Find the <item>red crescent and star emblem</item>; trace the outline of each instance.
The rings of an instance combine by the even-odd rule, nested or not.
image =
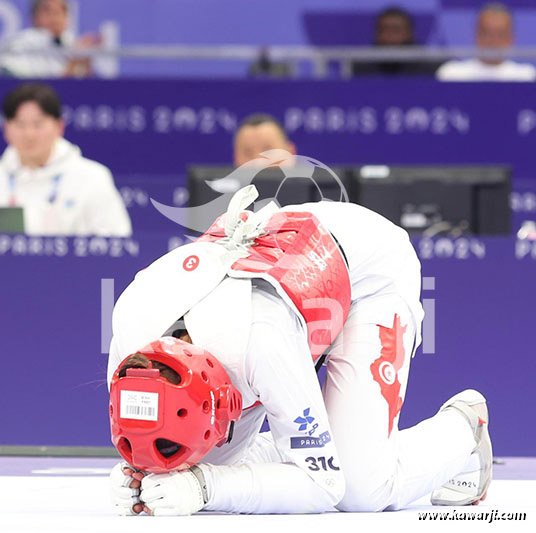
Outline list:
[[[192,271],[196,269],[199,265],[200,261],[198,256],[194,255],[191,255],[184,260],[183,265],[183,269],[187,271]]]
[[[401,368],[405,359],[405,351],[403,341],[403,336],[408,326],[402,326],[398,315],[395,315],[394,320],[393,327],[389,328],[378,325],[382,349],[380,357],[373,362],[370,367],[374,380],[379,384],[382,395],[388,404],[389,411],[388,434],[390,436],[393,426],[394,420],[399,413],[403,404],[403,400],[400,394],[401,385],[398,379],[398,372]]]

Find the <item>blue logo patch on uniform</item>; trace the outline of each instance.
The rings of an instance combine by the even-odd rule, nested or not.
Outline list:
[[[309,424],[312,424],[315,419],[314,417],[310,416],[309,417],[310,412],[310,408],[308,408],[303,411],[303,417],[301,416],[298,417],[293,421],[299,425],[298,431],[302,431],[306,430]]]
[[[316,437],[291,437],[290,441],[290,445],[291,449],[316,448],[321,448],[331,441],[331,436],[327,431]]]

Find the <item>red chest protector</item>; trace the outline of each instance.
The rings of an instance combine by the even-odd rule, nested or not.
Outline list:
[[[264,234],[256,239],[248,249],[249,255],[233,263],[231,269],[236,273],[236,277],[262,278],[268,281],[289,304],[296,309],[303,319],[307,328],[309,346],[315,362],[331,344],[342,329],[349,312],[351,300],[351,289],[348,268],[336,242],[328,230],[324,228],[313,214],[306,212],[279,212],[272,215],[264,227]],[[199,241],[214,242],[225,238],[224,217],[219,217]],[[247,217],[247,213],[242,213],[242,218]]]

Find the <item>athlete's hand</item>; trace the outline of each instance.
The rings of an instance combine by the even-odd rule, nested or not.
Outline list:
[[[149,515],[162,516],[190,515],[202,509],[206,503],[206,489],[204,485],[204,477],[201,469],[197,468],[195,475],[191,469],[185,471],[162,474],[151,474],[143,478],[141,485],[141,494],[140,498],[145,505],[144,509]]]
[[[115,465],[111,472],[110,477],[111,501],[116,507],[120,515],[133,515],[138,514],[144,509],[139,497],[141,482],[145,474],[131,467],[128,463],[124,462]]]

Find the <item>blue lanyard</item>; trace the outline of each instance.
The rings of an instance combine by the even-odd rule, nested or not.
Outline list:
[[[57,197],[58,193],[59,184],[62,176],[62,174],[56,174],[52,179],[52,189],[48,199],[48,201],[50,204],[54,203]]]
[[[8,176],[9,199],[8,203],[9,207],[13,207],[16,205],[15,190],[15,174],[11,172]]]
[[[52,179],[52,188],[50,193],[48,197],[48,203],[53,204],[56,200],[58,195],[59,185],[63,174],[56,174]],[[16,205],[16,200],[15,191],[16,183],[15,185],[16,178],[15,173],[10,173],[8,176],[9,193],[10,193],[9,205],[12,206]]]

